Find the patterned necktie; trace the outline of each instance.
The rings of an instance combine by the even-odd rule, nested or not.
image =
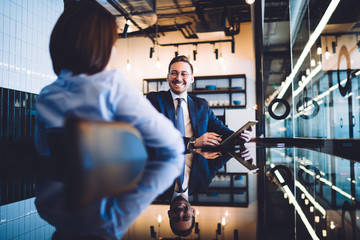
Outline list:
[[[181,104],[184,99],[182,98],[177,98],[178,102],[177,108],[176,111],[176,128],[181,132],[182,136],[185,136],[185,130],[184,119],[183,110],[181,106]],[[178,192],[184,192],[184,189],[182,188],[182,184],[184,180],[184,175],[185,165],[185,161],[184,164],[182,171],[180,175],[176,180],[178,187]]]
[[[181,104],[184,99],[182,98],[177,98],[178,101],[176,119],[176,127],[181,133],[184,138],[185,134],[185,130],[184,119],[183,110],[181,106]]]

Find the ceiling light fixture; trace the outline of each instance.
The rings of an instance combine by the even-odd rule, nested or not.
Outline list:
[[[197,49],[197,44],[195,45],[196,49],[194,50],[193,51],[193,60],[196,61]]]
[[[127,71],[130,71],[131,67],[131,65],[129,59],[127,59],[127,62],[126,67]]]
[[[256,1],[254,0],[245,0],[246,3],[250,5],[254,3]]]
[[[178,45],[175,45],[176,49],[175,53],[175,57],[176,57],[180,54],[179,53]]]
[[[222,219],[221,225],[222,223],[222,226],[225,226],[226,225],[226,221],[224,216]]]
[[[317,55],[321,55],[322,51],[321,47],[319,44],[317,47]]]
[[[159,56],[157,56],[157,58],[156,65],[159,70],[161,67],[161,63],[159,59]]]
[[[335,55],[336,52],[337,42],[337,36],[335,36],[335,41],[332,42],[332,51]]]
[[[328,60],[331,54],[330,53],[327,46],[326,45],[325,58],[327,60]]]
[[[129,40],[127,37],[127,61],[126,68],[128,72],[131,68],[131,66],[129,58]]]
[[[215,55],[215,59],[218,59],[218,49],[215,49],[214,51]]]
[[[219,61],[221,65],[223,65],[223,61],[222,50],[222,46],[220,42],[220,56]]]
[[[150,50],[150,56],[148,57],[152,58],[153,56],[154,51],[154,47],[151,47]]]
[[[126,38],[127,36],[128,29],[130,22],[130,21],[131,20],[127,19],[124,27],[123,34],[123,38]]]

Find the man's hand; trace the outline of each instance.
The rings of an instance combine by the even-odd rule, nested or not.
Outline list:
[[[251,133],[253,130],[252,126],[251,128],[250,126],[249,128],[245,130],[240,134],[238,139],[235,140],[235,143],[242,143],[249,142],[251,139]]]
[[[201,148],[197,148],[196,147],[195,152],[203,156],[204,158],[209,159],[214,159],[219,157],[220,155],[221,157],[221,153],[219,152],[210,152],[202,151],[202,149]]]
[[[211,146],[215,146],[220,145],[221,140],[222,142],[221,136],[216,133],[212,132],[207,132],[200,137],[196,139],[194,146],[196,147]]]

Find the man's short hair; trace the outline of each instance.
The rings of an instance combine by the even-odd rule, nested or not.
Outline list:
[[[70,4],[66,7],[55,25],[50,38],[50,53],[55,73],[59,75],[62,69],[71,70],[74,75],[85,73],[89,75],[97,73],[103,70],[108,63],[111,55],[112,48],[118,36],[115,19],[109,12],[96,2],[88,1],[78,1]]]
[[[184,230],[180,231],[182,230],[178,230],[174,228],[173,227],[171,219],[170,221],[170,226],[173,233],[179,236],[181,236],[185,237],[191,234],[193,229],[195,225],[195,216],[193,216],[192,219],[192,223],[189,229]]]
[[[173,58],[170,63],[168,68],[168,72],[170,72],[171,66],[173,64],[177,62],[185,62],[189,64],[191,69],[191,74],[193,74],[193,67],[189,59],[188,57],[187,59],[187,57],[183,55],[179,55],[179,56]]]

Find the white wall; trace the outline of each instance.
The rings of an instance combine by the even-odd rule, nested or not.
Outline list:
[[[238,74],[246,74],[247,80],[247,107],[252,109],[255,105],[255,59],[253,41],[252,27],[251,23],[242,23],[240,29],[240,33],[235,36],[235,54],[231,53],[231,42],[221,43],[221,50],[224,61],[222,66],[219,60],[216,60],[212,44],[199,44],[197,50],[197,60],[193,62],[195,70],[195,76],[221,75]],[[153,45],[149,38],[139,37],[128,37],[130,38],[118,40],[116,44],[117,54],[114,59],[114,66],[121,69],[124,74],[134,85],[138,90],[142,92],[142,80],[145,78],[165,78],[167,73],[168,64],[174,56],[175,47],[159,47],[153,55],[152,59],[149,58],[150,49]],[[199,34],[200,39],[185,39],[181,33],[166,33],[166,35],[159,38],[158,41],[161,44],[212,40],[227,39],[222,32],[215,33]],[[192,51],[196,48],[192,45],[179,46],[179,54],[192,57]],[[127,57],[130,60],[131,68],[128,72],[126,67]],[[157,69],[156,62],[158,55],[162,66]],[[220,42],[214,45],[220,50]]]

